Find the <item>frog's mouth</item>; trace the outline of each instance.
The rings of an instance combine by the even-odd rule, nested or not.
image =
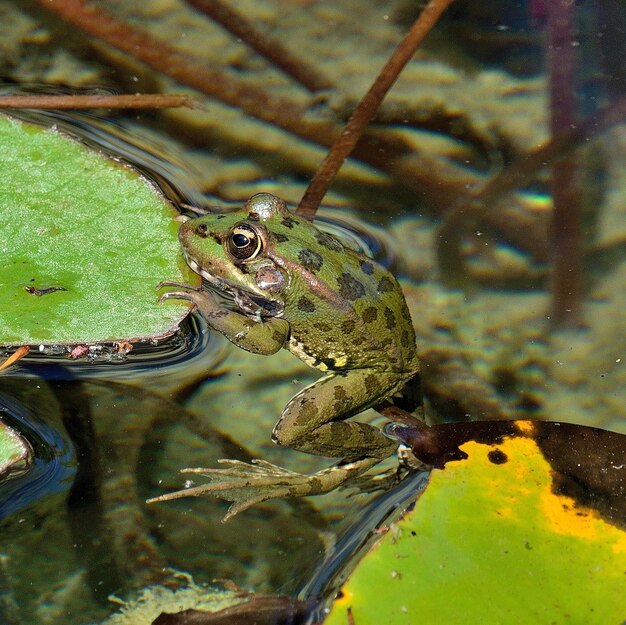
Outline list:
[[[193,271],[197,273],[219,292],[228,296],[233,300],[238,308],[244,313],[253,317],[282,317],[284,310],[284,303],[269,299],[250,292],[235,286],[223,279],[210,273],[189,255],[185,254],[187,263]]]

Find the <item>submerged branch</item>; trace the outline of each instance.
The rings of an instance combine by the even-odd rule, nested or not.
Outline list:
[[[186,95],[168,94],[125,94],[123,95],[0,95],[0,108],[31,109],[50,109],[54,110],[103,108],[114,109],[152,109],[186,107],[193,108],[195,104],[194,98]]]
[[[248,20],[239,12],[220,0],[186,0],[186,2],[218,23],[232,34],[269,61],[273,65],[281,70],[311,92],[315,92],[333,88],[332,82],[318,70],[302,59],[297,57],[283,45],[281,41],[260,32],[253,23]]]
[[[53,12],[85,33],[103,41],[175,80],[229,105],[238,108],[250,116],[275,126],[309,142],[329,148],[341,133],[339,125],[333,121],[311,118],[306,108],[291,99],[270,94],[252,83],[209,68],[201,61],[182,52],[142,30],[83,0],[37,0],[42,7]],[[459,197],[465,187],[476,179],[445,161],[417,152],[400,137],[386,135],[380,131],[368,130],[359,139],[352,155],[363,162],[389,174],[403,186],[426,196],[429,203],[440,210],[451,204],[449,199]]]
[[[443,12],[454,0],[430,0],[376,78],[374,82],[353,113],[345,128],[316,172],[299,204],[296,213],[308,219],[312,219],[329,187],[343,163],[353,150],[366,127],[375,115],[383,99],[420,44],[436,23]]]
[[[116,17],[107,11],[82,0],[37,0],[42,7],[55,13],[84,32],[103,41],[154,69],[167,75],[179,82],[194,88],[229,105],[238,107],[250,115],[284,129],[295,132],[300,126],[305,109],[295,102],[283,97],[274,96],[247,81],[230,76],[223,72],[208,68],[203,62],[180,51],[150,34]]]
[[[583,292],[582,261],[581,203],[577,186],[577,160],[573,153],[553,165],[551,184],[553,208],[550,237],[552,257],[552,322],[555,326],[576,325],[579,319]],[[576,59],[579,49],[575,46],[576,32],[574,8],[572,0],[551,0],[546,6],[548,21],[548,50],[550,97],[550,126],[552,136],[558,136],[577,124],[576,104]]]

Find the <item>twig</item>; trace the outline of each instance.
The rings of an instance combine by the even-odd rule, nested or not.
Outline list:
[[[194,107],[194,100],[190,96],[171,94],[136,94],[114,95],[36,95],[0,95],[0,108],[33,109],[54,109],[52,110],[107,108],[112,109],[153,109],[175,107]]]
[[[28,354],[30,350],[30,346],[19,346],[10,356],[0,363],[0,372],[9,368],[9,367],[17,362]]]
[[[466,281],[466,273],[460,248],[462,239],[467,231],[482,219],[510,192],[533,181],[539,171],[545,167],[566,156],[570,151],[588,142],[616,124],[626,120],[626,96],[590,117],[570,132],[554,137],[550,141],[512,163],[472,195],[459,203],[448,213],[440,229],[437,245],[438,263],[442,279],[450,286],[463,286]]]
[[[344,161],[353,150],[368,124],[374,116],[387,93],[420,44],[433,27],[444,10],[451,4],[454,0],[431,0],[422,11],[405,37],[376,78],[374,82],[353,113],[345,128],[316,172],[299,204],[296,213],[308,219],[312,219],[321,201]]]
[[[577,165],[575,155],[570,155],[552,166],[552,194],[553,210],[551,227],[552,267],[552,323],[556,326],[575,326],[579,320],[583,288],[582,263],[581,209],[576,184]],[[552,0],[546,4],[548,20],[548,51],[550,86],[550,124],[552,136],[558,136],[577,124],[575,84],[575,74],[577,49],[575,45],[574,0]]]
[[[134,58],[182,83],[194,88],[229,105],[237,107],[252,116],[297,134],[303,133],[304,108],[290,99],[272,95],[249,82],[209,68],[200,60],[181,52],[150,34],[119,19],[110,13],[84,0],[37,0],[41,5],[88,34],[104,41]],[[321,139],[330,140],[333,125],[321,129]],[[316,134],[311,128],[311,135]]]
[[[211,18],[254,50],[311,92],[315,92],[333,88],[332,82],[318,70],[303,60],[297,57],[278,40],[260,32],[255,26],[238,12],[220,0],[186,0],[186,2]]]
[[[36,0],[41,6],[53,12],[85,33],[102,40],[158,71],[211,97],[238,108],[249,115],[318,145],[330,147],[341,132],[337,123],[326,120],[312,120],[302,106],[288,98],[272,95],[251,83],[208,68],[202,61],[179,51],[142,30],[83,0]],[[407,188],[427,196],[429,203],[439,209],[450,205],[451,198],[458,198],[467,185],[476,180],[473,176],[442,161],[416,151],[399,137],[388,137],[378,131],[365,131],[355,146],[353,156],[361,161],[389,174]]]

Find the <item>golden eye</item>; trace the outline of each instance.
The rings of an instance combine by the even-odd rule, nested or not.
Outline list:
[[[251,226],[247,224],[237,224],[232,229],[227,239],[226,244],[227,250],[231,256],[238,260],[246,261],[254,259],[261,252],[262,246],[262,239],[256,230]]]

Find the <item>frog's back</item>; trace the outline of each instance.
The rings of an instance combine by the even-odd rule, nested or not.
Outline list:
[[[284,229],[273,227],[273,246],[272,255],[277,263],[281,263],[290,275],[291,283],[284,314],[291,327],[290,349],[309,364],[318,368],[336,370],[367,367],[411,373],[417,366],[414,329],[403,293],[394,276],[374,261],[346,247],[335,238],[319,230],[306,221],[294,217]]]

